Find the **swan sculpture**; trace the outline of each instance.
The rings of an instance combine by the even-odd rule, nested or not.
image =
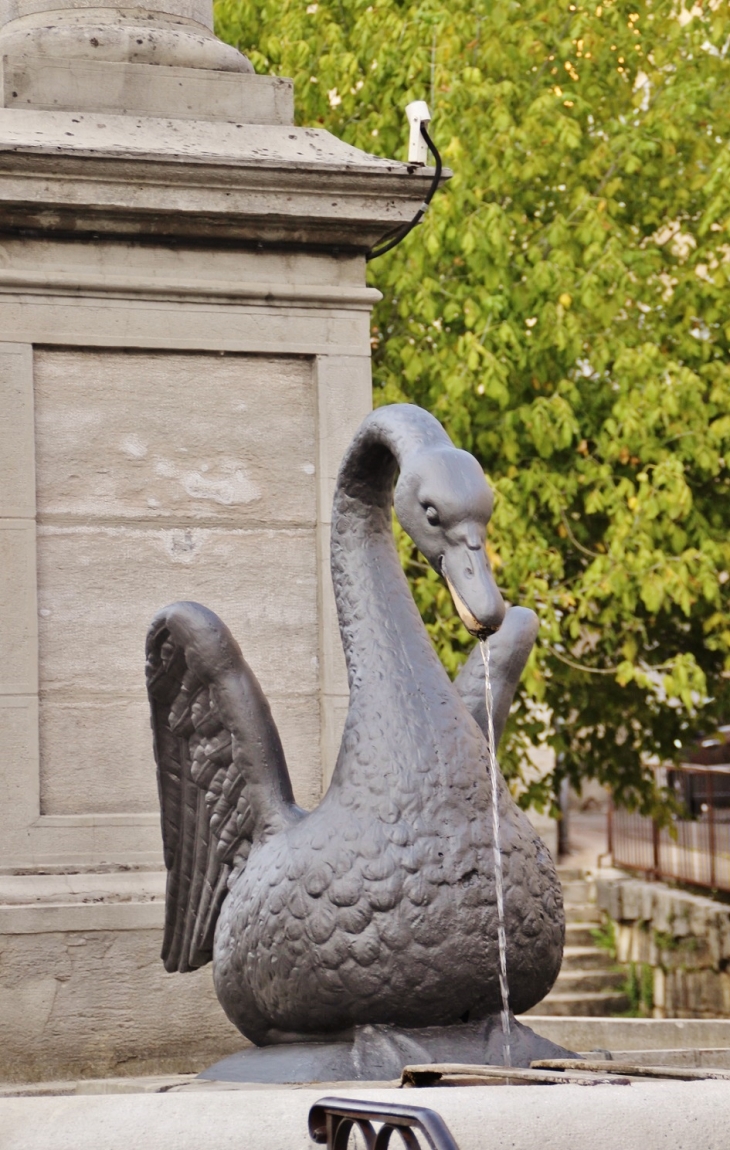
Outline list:
[[[473,635],[491,638],[495,737],[499,737],[537,628],[533,612],[504,606],[487,563],[484,537],[494,501],[477,460],[455,447],[434,417],[411,404],[378,409],[364,420],[342,462],[336,485],[331,536],[331,568],[350,685],[349,709],[334,775],[320,806],[308,813],[295,804],[282,746],[267,701],[229,631],[214,614],[196,603],[176,603],[156,615],[147,640],[147,671],[168,877],[163,957],[167,971],[187,971],[212,961],[215,989],[228,1018],[257,1045],[331,1038],[363,1023],[388,1023],[403,1028],[442,1026],[486,1018],[500,1009],[496,904],[483,668],[478,646],[454,684],[445,673],[413,601],[394,546],[390,508],[430,563],[446,579],[460,617]],[[565,934],[560,886],[550,855],[500,777],[501,848],[503,853],[508,974],[512,1009],[523,1012],[545,997],[559,971]]]

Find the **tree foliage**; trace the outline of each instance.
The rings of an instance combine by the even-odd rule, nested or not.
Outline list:
[[[542,629],[508,728],[503,768],[516,777],[526,741],[547,742],[558,752],[556,772],[547,782],[528,785],[522,801],[544,803],[567,773],[575,784],[590,776],[610,785],[620,800],[649,811],[659,802],[646,763],[673,757],[677,743],[729,712],[730,630],[728,612],[730,449],[730,314],[726,303],[730,268],[730,26],[727,0],[683,12],[676,0],[603,0],[598,5],[540,0],[317,0],[218,0],[218,33],[249,55],[258,71],[294,77],[298,121],[328,130],[369,152],[405,158],[404,104],[425,97],[433,108],[433,133],[454,176],[436,198],[422,226],[390,254],[370,265],[370,281],[384,293],[372,326],[376,402],[411,401],[431,409],[457,444],[477,454],[498,494],[488,545],[505,597],[536,609]],[[471,645],[440,582],[402,538],[403,559],[440,655],[453,672]]]

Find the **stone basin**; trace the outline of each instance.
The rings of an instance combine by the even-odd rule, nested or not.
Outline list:
[[[726,1150],[730,1125],[730,1084],[716,1081],[686,1082],[641,1081],[627,1086],[533,1086],[526,1090],[516,1086],[431,1088],[405,1091],[385,1086],[374,1089],[336,1089],[338,1097],[414,1103],[440,1112],[461,1150],[488,1150],[493,1147],[520,1150],[647,1150],[671,1146],[673,1150]],[[0,1128],[4,1150],[163,1150],[314,1150],[306,1129],[309,1107],[332,1090],[251,1086],[226,1090],[209,1086],[190,1092],[72,1097],[10,1098],[0,1099]]]
[[[517,1086],[459,1086],[401,1091],[392,1081],[359,1087],[336,1084],[282,1086],[217,1082],[184,1075],[5,1086],[0,1093],[0,1146],[6,1150],[186,1150],[314,1150],[306,1130],[309,1107],[325,1095],[427,1106],[441,1114],[461,1150],[625,1150],[726,1150],[730,1125],[730,1082],[635,1080],[628,1086],[531,1085],[529,1091]],[[652,1065],[730,1068],[730,1020],[662,1020],[611,1018],[561,1018],[529,1016],[529,1024],[547,1039],[583,1052],[610,1051],[616,1060]],[[9,1096],[12,1089],[30,1096]]]

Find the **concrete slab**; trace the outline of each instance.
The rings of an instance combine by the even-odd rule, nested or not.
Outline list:
[[[638,1066],[708,1069],[719,1070],[730,1069],[730,1048],[713,1047],[704,1049],[692,1048],[688,1049],[646,1050],[633,1050],[629,1051],[613,1050],[611,1053],[613,1062],[630,1062]],[[595,1059],[597,1053],[593,1052],[589,1056]],[[580,1052],[588,1057],[590,1052]]]
[[[730,1113],[730,1085],[722,1082],[643,1082],[625,1086],[564,1086],[432,1088],[414,1091],[391,1089],[337,1091],[339,1097],[410,1102],[437,1110],[448,1126],[461,1150],[483,1150],[486,1146],[525,1150],[582,1150],[600,1146],[601,1150],[649,1150],[671,1146],[673,1150],[726,1150]],[[307,1129],[308,1109],[326,1093],[320,1087],[211,1092],[0,1099],[0,1126],[3,1150],[146,1150],[200,1150],[201,1145],[230,1150],[313,1150]]]
[[[198,1080],[193,1074],[166,1075],[165,1074],[128,1077],[116,1077],[60,1080],[20,1083],[0,1083],[0,1098],[83,1095],[151,1093],[163,1093],[173,1088],[187,1087]]]
[[[613,1051],[722,1048],[730,1047],[730,1019],[658,1019],[591,1017],[554,1017],[531,1014],[524,1016],[525,1022],[539,1034],[561,1045],[582,1051],[601,1048]]]

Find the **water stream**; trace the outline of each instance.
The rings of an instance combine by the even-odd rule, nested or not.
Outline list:
[[[490,671],[490,653],[487,641],[481,641],[480,645],[485,671],[485,694],[487,725],[488,763],[492,795],[494,866],[498,925],[499,977],[502,1007],[501,1016],[503,1039],[504,1064],[511,1067],[511,1035],[507,970],[503,875],[500,839],[499,790],[499,770],[496,753],[493,716],[493,702]]]

